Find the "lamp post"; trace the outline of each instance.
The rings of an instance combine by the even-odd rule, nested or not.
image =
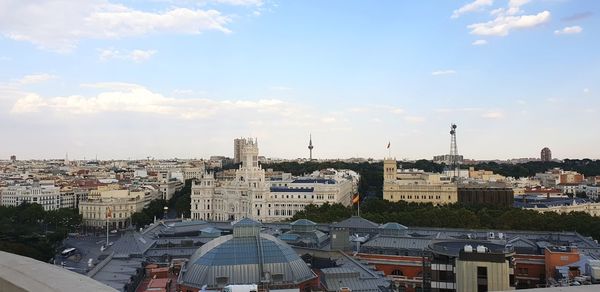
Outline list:
[[[164,206],[164,215],[163,219],[165,220],[167,219],[168,211],[168,206]]]

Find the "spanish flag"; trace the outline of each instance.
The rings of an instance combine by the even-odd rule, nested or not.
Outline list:
[[[356,193],[352,199],[352,204],[354,205],[359,203],[360,199],[360,196],[357,192],[357,195]]]
[[[106,218],[112,218],[112,212],[110,207],[107,207],[106,214]]]

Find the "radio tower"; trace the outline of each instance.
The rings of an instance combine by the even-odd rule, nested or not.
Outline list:
[[[309,160],[312,161],[312,151],[314,147],[312,143],[312,135],[310,135],[308,148],[310,153]]]
[[[450,132],[451,136],[450,155],[450,162],[451,166],[454,171],[454,180],[455,178],[456,180],[459,175],[459,162],[457,145],[456,140],[456,131],[457,125],[453,123],[450,127],[451,128]]]

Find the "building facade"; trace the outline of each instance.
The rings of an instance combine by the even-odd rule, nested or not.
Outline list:
[[[451,291],[505,291],[514,289],[514,265],[513,261],[514,251],[501,244],[496,244],[486,241],[442,240],[444,241],[432,241],[425,250],[424,285],[425,290],[434,292]]]
[[[225,221],[226,220],[238,220],[242,218],[250,218],[266,222],[282,220],[290,218],[309,204],[321,205],[327,202],[332,203],[340,203],[350,206],[354,188],[351,180],[312,177],[304,178],[293,178],[287,175],[276,178],[267,179],[265,173],[258,163],[258,145],[255,139],[243,139],[244,143],[240,145],[241,164],[232,177],[225,180],[216,179],[214,173],[206,172],[197,180],[192,183],[191,206],[191,213],[192,219]]]
[[[239,164],[241,161],[242,153],[241,151],[246,141],[246,139],[242,138],[237,138],[235,139],[234,140],[234,162],[235,164]]]
[[[18,206],[24,203],[36,203],[42,206],[45,211],[61,209],[61,198],[60,189],[53,185],[40,185],[35,183],[30,185],[21,185],[9,186],[2,190],[1,201],[3,206]]]
[[[548,147],[546,147],[541,150],[541,152],[540,157],[541,161],[550,161],[552,160],[552,156],[551,151]]]
[[[144,201],[145,191],[132,191],[125,189],[117,189],[112,185],[107,187],[99,187],[98,190],[91,190],[87,200],[79,202],[79,212],[83,218],[83,224],[87,226],[101,228],[105,227],[108,221],[109,228],[114,229],[119,229],[124,228],[130,225],[130,218],[133,213],[141,211],[144,207]]]
[[[505,207],[509,208],[513,206],[514,198],[514,192],[512,188],[486,187],[474,187],[462,186],[458,188],[458,202],[462,204],[469,205],[491,205]]]
[[[430,173],[426,173],[422,171],[404,171],[398,172],[396,159],[384,159],[384,176],[383,199],[394,202],[401,201],[421,203],[446,204],[456,203],[458,201],[456,184],[451,183],[447,178],[439,174]]]

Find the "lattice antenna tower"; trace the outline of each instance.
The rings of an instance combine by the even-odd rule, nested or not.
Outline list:
[[[454,171],[454,178],[457,178],[459,175],[459,165],[458,152],[456,138],[456,133],[457,125],[453,123],[450,127],[451,142],[450,149],[450,156],[451,166]]]

